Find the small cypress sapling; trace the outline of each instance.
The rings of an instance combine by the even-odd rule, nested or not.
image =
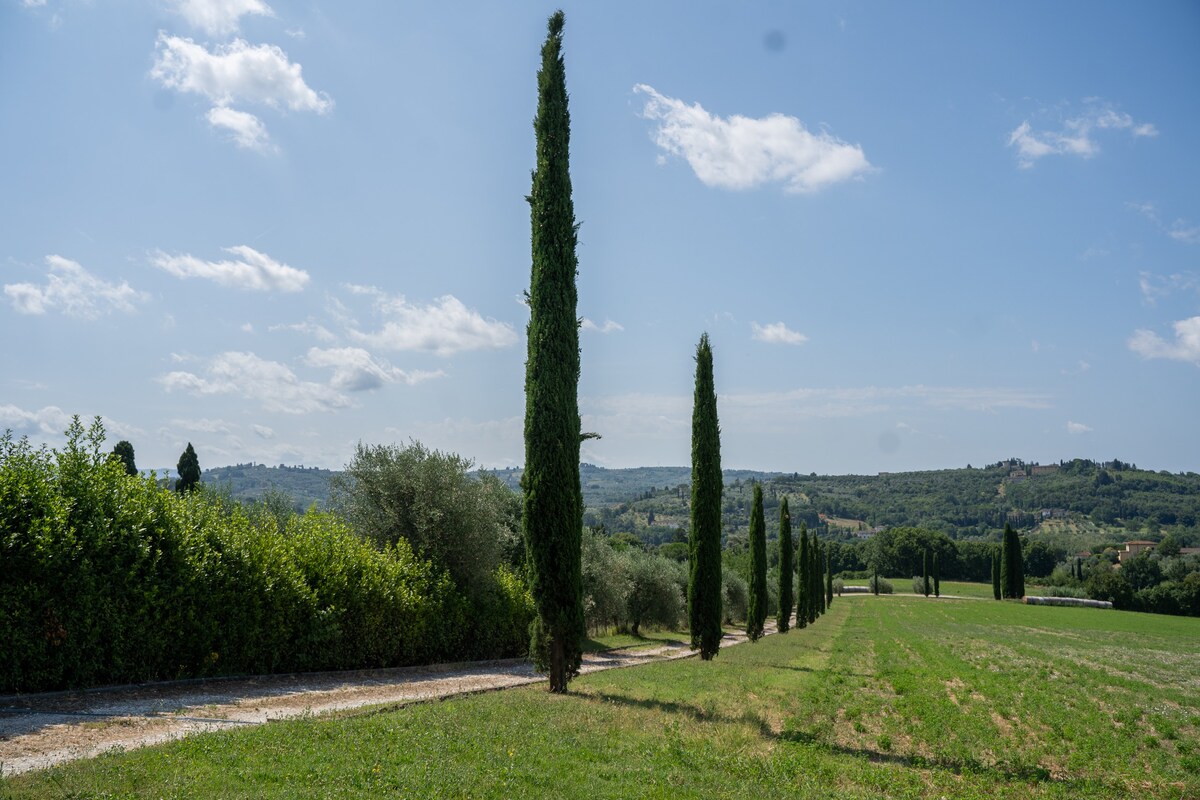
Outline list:
[[[751,577],[747,618],[747,634],[752,642],[763,636],[765,620],[767,615],[767,600],[765,525],[761,484],[755,483],[753,489],[753,497],[749,528],[750,562]]]
[[[873,572],[872,585],[874,595],[877,596],[879,595],[879,579],[878,570],[876,567]]]
[[[777,631],[785,634],[789,629],[794,603],[793,577],[794,569],[794,548],[792,538],[788,499],[786,495],[782,500],[780,508],[779,537],[779,607],[777,619]]]
[[[1002,600],[1002,589],[1000,569],[1000,554],[994,550],[991,557],[991,570],[994,600]]]
[[[940,597],[940,566],[939,555],[936,551],[933,556],[933,588],[935,597]]]

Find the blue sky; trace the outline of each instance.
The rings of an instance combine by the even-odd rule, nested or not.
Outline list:
[[[571,103],[574,198],[579,230],[583,426],[604,438],[585,443],[584,460],[609,467],[688,464],[694,347],[705,330],[713,341],[725,466],[836,474],[978,465],[1012,456],[1044,462],[1083,456],[1175,471],[1200,469],[1200,91],[1200,6],[1193,2],[1089,3],[566,3],[565,55]],[[521,464],[529,211],[538,52],[552,7],[527,3],[377,4],[232,0],[0,0],[0,427],[57,446],[70,414],[104,416],[112,441],[130,439],[141,467],[172,466],[189,440],[205,467],[252,461],[341,468],[357,443],[421,442],[492,467]]]

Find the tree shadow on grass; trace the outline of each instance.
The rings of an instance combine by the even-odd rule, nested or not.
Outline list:
[[[1077,796],[1085,796],[1096,789],[1094,782],[1083,779],[1055,777],[1046,769],[1037,764],[1003,763],[990,764],[974,759],[927,757],[838,744],[819,733],[793,729],[775,730],[763,716],[748,711],[739,716],[710,712],[692,704],[633,697],[605,692],[588,693],[577,695],[586,699],[646,710],[684,716],[696,722],[747,725],[755,729],[765,739],[817,748],[835,754],[918,770],[929,770],[961,775],[968,774],[996,776],[997,780],[1042,783],[1049,783],[1078,790]],[[798,667],[784,667],[788,669],[805,670]]]

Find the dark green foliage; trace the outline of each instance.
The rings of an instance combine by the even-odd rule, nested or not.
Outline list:
[[[756,484],[754,488],[754,501],[751,513],[750,532],[751,577],[749,585],[749,598],[747,626],[747,634],[752,642],[762,637],[767,614],[768,597],[766,571],[766,557],[765,524],[763,509],[761,485]]]
[[[581,429],[577,395],[580,366],[577,306],[577,234],[569,169],[569,116],[564,64],[561,52],[564,15],[560,10],[550,17],[538,75],[538,104],[534,124],[536,135],[536,163],[530,192],[532,256],[526,373],[525,455],[523,528],[527,544],[532,589],[538,614],[531,650],[539,669],[549,671],[551,692],[566,692],[568,679],[578,673],[586,630],[583,611],[580,555],[583,506],[579,474]]]
[[[1086,590],[1089,598],[1112,602],[1115,609],[1122,610],[1129,610],[1133,608],[1133,590],[1128,582],[1120,572],[1097,572],[1090,577],[1086,584]]]
[[[1024,570],[1021,544],[1018,536],[1009,525],[1005,525],[1001,566],[1001,574],[1002,592],[1006,598],[1019,599],[1025,595],[1024,578]]]
[[[823,615],[827,609],[827,597],[823,579],[824,567],[827,560],[827,545],[819,544],[817,548],[817,554],[813,566],[813,577],[814,593],[817,599],[817,615]]]
[[[825,559],[825,604],[827,608],[831,606],[834,594],[833,589],[833,579],[831,562],[829,552],[826,550]]]
[[[720,647],[722,613],[721,535],[722,519],[721,495],[723,487],[720,463],[720,434],[713,371],[713,354],[706,332],[698,344],[696,356],[696,370],[692,424],[692,466],[688,601],[689,623],[692,648],[699,649],[702,660],[711,660]]]
[[[197,455],[190,441],[181,455],[177,464],[178,479],[175,486],[177,492],[182,493],[190,492],[199,486],[201,471]]]
[[[991,573],[993,588],[994,599],[999,600],[1003,599],[1001,572],[1001,555],[999,550],[993,552],[991,559],[992,568]]]
[[[131,443],[126,440],[121,440],[113,447],[113,454],[123,465],[126,474],[133,476],[137,476],[138,472],[135,461],[134,449]]]
[[[931,590],[931,586],[929,566],[929,550],[923,551],[922,568],[922,589],[924,596],[929,597]]]
[[[778,541],[779,547],[779,608],[777,618],[777,631],[785,634],[789,629],[795,598],[793,579],[795,570],[794,561],[794,545],[791,532],[791,523],[788,500],[785,496],[781,503]]]
[[[181,495],[159,488],[153,478],[132,477],[102,449],[103,430],[98,422],[86,432],[76,419],[68,430],[66,450],[54,453],[0,436],[0,635],[5,657],[0,659],[0,692],[41,690],[194,676],[395,666],[452,658],[483,658],[520,654],[533,608],[523,583],[512,573],[499,574],[489,598],[472,609],[441,570],[416,557],[405,541],[380,550],[350,532],[338,518],[319,513],[291,517],[282,533],[273,515],[248,513],[200,490]]]
[[[810,550],[806,523],[801,522],[799,537],[797,565],[797,596],[796,609],[797,626],[801,628],[806,627],[809,621],[810,594],[809,573]]]
[[[880,593],[879,580],[878,570],[877,569],[873,571],[873,576],[871,582],[871,587],[873,592],[877,597]]]
[[[933,591],[935,597],[940,597],[940,574],[939,555],[934,552],[932,569],[933,573]]]

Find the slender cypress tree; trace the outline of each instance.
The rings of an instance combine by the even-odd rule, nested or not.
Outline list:
[[[1001,560],[998,552],[993,551],[991,558],[992,574],[993,592],[995,600],[1001,600],[1003,596],[1002,593],[1001,573],[1000,564]]]
[[[1006,524],[1004,535],[1004,541],[1001,565],[1001,578],[1003,594],[1007,598],[1019,599],[1024,596],[1023,559],[1019,537],[1010,525]]]
[[[713,375],[713,355],[706,332],[701,338],[697,348],[692,435],[691,521],[689,539],[689,568],[688,605],[691,647],[699,650],[702,660],[711,660],[717,653],[720,647],[722,614],[721,536],[723,487],[720,459],[720,435]]]
[[[198,461],[198,457],[190,441],[177,462],[177,470],[179,477],[175,485],[176,491],[182,494],[195,490],[199,485],[201,474],[201,469]]]
[[[929,551],[927,547],[923,552],[922,569],[922,576],[923,580],[922,584],[924,597],[929,597],[931,589],[929,566]]]
[[[940,597],[940,562],[939,555],[936,551],[933,555],[933,562],[932,566],[933,576],[933,591],[935,597]]]
[[[826,607],[832,606],[833,594],[833,583],[831,559],[831,555],[827,548],[825,555],[825,587]]]
[[[879,589],[879,581],[878,570],[876,567],[873,572],[872,587],[873,587],[874,595],[878,596],[880,592]]]
[[[998,566],[1001,596],[1004,600],[1011,597],[1008,573],[1009,567],[1009,552],[1008,533],[1010,529],[1006,524],[1006,529],[1002,541],[998,558]]]
[[[531,652],[539,668],[549,672],[550,692],[566,692],[569,679],[578,673],[586,630],[582,602],[581,548],[582,500],[579,472],[581,429],[577,395],[580,369],[577,305],[577,225],[574,217],[569,162],[569,116],[564,64],[561,51],[564,14],[559,10],[550,17],[538,76],[538,103],[534,126],[536,134],[536,162],[530,195],[532,256],[526,372],[525,467],[522,482],[524,501],[523,526],[528,555],[532,590],[537,616],[533,624]]]
[[[794,547],[792,539],[788,497],[783,497],[780,508],[779,537],[779,609],[777,619],[777,631],[785,634],[789,629],[794,603],[793,575],[794,571]]]
[[[753,496],[749,528],[750,560],[751,579],[749,589],[747,621],[747,634],[752,642],[762,637],[767,613],[767,594],[765,524],[761,483],[754,483]]]
[[[818,545],[818,555],[814,567],[814,591],[818,598],[819,606],[819,613],[823,615],[827,609],[827,598],[823,578],[824,566],[827,556],[827,545]]]
[[[797,565],[797,627],[804,628],[809,622],[810,591],[809,580],[809,569],[810,551],[806,523],[802,521],[800,528]]]

